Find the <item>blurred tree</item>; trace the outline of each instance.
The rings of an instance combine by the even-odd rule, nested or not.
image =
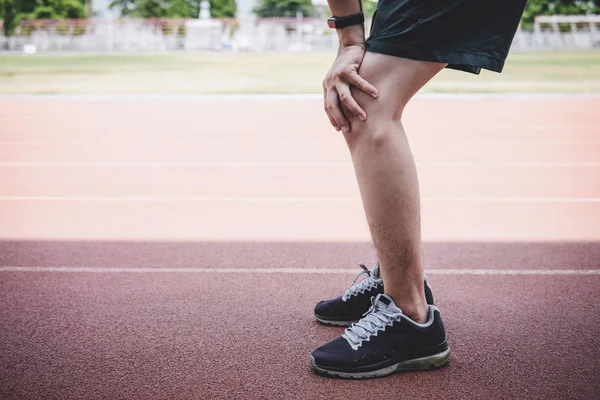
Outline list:
[[[363,3],[363,11],[365,15],[365,17],[369,18],[372,17],[376,9],[377,5],[377,1],[375,0],[364,0]]]
[[[109,6],[112,9],[117,9],[123,17],[154,18],[198,18],[200,9],[200,4],[202,0],[113,0]],[[236,5],[235,0],[209,0],[211,17],[215,18],[230,17],[234,17],[236,12]]]
[[[117,9],[122,17],[126,17],[130,16],[133,17],[137,16],[137,4],[135,0],[112,0],[108,7],[111,9]]]
[[[137,0],[137,5],[138,17],[145,18],[162,18],[167,16],[167,11],[169,7],[169,2],[162,0]]]
[[[66,18],[71,19],[75,19],[82,18],[86,17],[85,0],[63,0],[63,14]]]
[[[231,17],[235,17],[237,10],[237,6],[235,0],[210,0],[211,10],[211,16],[217,18]],[[196,12],[196,17],[198,14]]]
[[[296,17],[297,13],[299,13],[303,16],[311,16],[313,13],[313,6],[311,0],[259,0],[258,6],[254,8],[254,11],[258,16],[267,18],[272,17]]]
[[[86,0],[0,0],[2,11],[0,15],[3,18],[5,35],[9,36],[13,34],[20,21],[26,19],[74,19],[86,17],[86,12],[84,2]]]
[[[0,4],[2,5],[0,12],[0,18],[2,18],[3,24],[3,31],[6,36],[10,36],[14,31],[16,25],[15,20],[16,9],[15,9],[13,0],[0,0]]]
[[[166,10],[166,16],[172,18],[188,18],[190,11],[190,6],[187,0],[172,0],[168,6]]]

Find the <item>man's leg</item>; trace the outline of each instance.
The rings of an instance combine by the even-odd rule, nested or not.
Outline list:
[[[416,166],[401,121],[404,108],[414,94],[443,68],[446,64],[424,62],[367,52],[358,73],[379,90],[379,98],[375,99],[361,91],[353,89],[352,94],[369,118],[364,122],[353,116],[348,110],[343,110],[351,124],[351,131],[344,134],[350,151],[367,219],[375,247],[380,261],[385,293],[390,295],[407,316],[418,322],[426,322],[428,313],[423,284],[424,275],[421,250],[420,200]]]

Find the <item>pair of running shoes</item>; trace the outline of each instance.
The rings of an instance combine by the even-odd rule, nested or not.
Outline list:
[[[443,321],[439,309],[435,306],[432,292],[426,276],[424,283],[425,295],[429,309],[428,320],[424,323],[417,323],[403,313],[391,297],[384,293],[383,281],[380,275],[379,262],[369,270],[364,264],[360,264],[362,270],[353,283],[342,296],[317,303],[314,310],[315,319],[321,324],[346,327],[344,334],[311,352],[310,359],[313,370],[319,374],[331,377],[354,379],[376,378],[399,372],[435,369],[443,366],[449,361],[450,353]],[[362,281],[356,282],[361,275],[367,275]]]

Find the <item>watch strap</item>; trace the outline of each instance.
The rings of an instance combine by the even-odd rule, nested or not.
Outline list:
[[[363,12],[360,13],[341,17],[336,17],[334,16],[329,18],[327,22],[329,27],[337,29],[341,29],[348,26],[356,25],[364,23],[365,20]]]

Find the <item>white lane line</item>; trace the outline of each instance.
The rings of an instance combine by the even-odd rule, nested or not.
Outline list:
[[[220,100],[224,101],[237,100],[262,100],[266,101],[281,100],[322,100],[322,93],[308,93],[304,94],[172,94],[52,94],[0,95],[0,101],[5,100],[75,100],[98,101],[133,100],[161,100],[194,101],[202,100],[209,101]],[[543,93],[529,92],[517,93],[513,92],[495,93],[473,93],[469,92],[459,93],[443,93],[429,92],[424,89],[417,93],[414,97],[424,99],[467,99],[526,99],[536,100],[559,99],[600,99],[600,93],[580,93],[558,92]]]
[[[156,144],[182,146],[204,146],[217,145],[240,146],[244,147],[247,146],[313,146],[336,145],[336,143],[331,141],[317,141],[297,140],[275,141],[260,140],[262,141],[250,141],[252,142],[244,141],[217,142],[207,141],[171,141],[149,142],[144,142],[144,144]]]
[[[600,141],[587,141],[583,140],[581,141],[541,140],[507,140],[505,141],[486,141],[476,142],[472,141],[469,143],[475,145],[479,144],[492,146],[513,145],[517,146],[524,145],[547,146],[593,146],[600,145]],[[454,143],[456,144],[456,140]]]
[[[488,166],[495,167],[513,167],[520,168],[524,167],[539,168],[552,168],[577,167],[581,168],[600,167],[600,162],[591,161],[589,162],[567,162],[563,163],[543,162],[472,162],[468,161],[466,162],[441,162],[421,163],[417,163],[417,166],[440,167],[451,167],[455,166],[474,167],[484,167]]]
[[[74,142],[57,142],[33,141],[1,141],[0,146],[47,146],[72,144]]]
[[[60,167],[77,168],[89,167],[94,168],[138,168],[142,167],[165,168],[340,168],[351,168],[353,163],[345,162],[277,162],[273,163],[265,162],[210,162],[206,163],[198,162],[0,162],[0,168]],[[544,163],[538,162],[442,162],[416,163],[420,167],[511,167],[520,168],[524,167],[537,168],[600,168],[600,162],[587,162]]]
[[[592,125],[538,125],[530,126],[524,129],[526,130],[549,131],[547,130],[555,131],[559,130],[560,131],[570,131],[574,129],[579,130],[591,130],[598,131],[600,127],[599,125],[590,124]],[[507,127],[505,128],[500,126],[498,127],[492,127],[491,130],[517,129],[518,130],[520,129],[519,126]]]
[[[200,196],[13,196],[0,196],[0,201],[57,202],[92,202],[147,203],[174,203],[178,202],[199,203],[217,202],[232,203],[337,203],[360,202],[360,197],[272,197]],[[421,197],[422,202],[448,202],[497,203],[600,203],[600,197],[499,197],[445,197]]]
[[[238,146],[242,147],[249,146],[319,146],[335,144],[335,142],[319,141],[294,140],[280,141],[224,141],[198,140],[188,141],[184,140],[164,141],[126,141],[119,141],[117,144],[121,146],[140,146],[141,143],[146,148],[151,145],[193,146],[205,147],[212,146]],[[42,147],[79,146],[87,147],[106,146],[115,147],[115,142],[89,141],[0,141],[0,146],[19,146]]]
[[[0,201],[40,201],[89,202],[147,202],[151,203],[180,202],[230,202],[255,203],[259,202],[272,203],[297,203],[332,202],[336,203],[345,202],[355,202],[359,199],[355,197],[249,197],[231,197],[175,196],[149,197],[143,196],[0,196]]]
[[[351,167],[353,164],[346,162],[333,162],[313,163],[299,162],[295,163],[291,162],[272,163],[266,162],[224,162],[218,163],[186,162],[0,162],[0,167],[7,168],[36,167],[67,167],[71,168],[92,167],[114,167],[118,168],[125,167],[156,167],[160,168],[165,167],[169,168],[174,167],[181,167],[186,168],[190,167],[199,168],[306,168]]]
[[[45,267],[17,266],[0,266],[0,272],[78,272],[101,273],[191,273],[238,274],[349,274],[356,275],[356,269],[310,268],[200,268],[128,267],[69,267],[65,266]],[[427,275],[600,275],[600,269],[588,270],[580,270],[574,269],[564,270],[542,269],[429,269],[425,271]]]
[[[246,146],[250,145],[263,146],[320,146],[337,145],[338,142],[331,141],[303,140],[263,141],[227,141],[195,140],[149,141],[143,140],[143,146],[154,145],[193,146]],[[571,141],[557,140],[510,140],[474,141],[469,138],[467,143],[463,146],[501,146],[505,145],[516,146],[524,145],[547,146],[595,146],[600,145],[600,141],[592,140]],[[108,141],[104,142],[100,141],[0,141],[0,146],[27,146],[36,147],[85,146],[89,147],[104,146],[115,147],[115,141]],[[431,147],[429,142],[417,140],[411,140],[413,146]],[[141,141],[129,141],[125,140],[117,143],[122,146],[129,145],[139,146]],[[454,140],[453,144],[457,144]]]

